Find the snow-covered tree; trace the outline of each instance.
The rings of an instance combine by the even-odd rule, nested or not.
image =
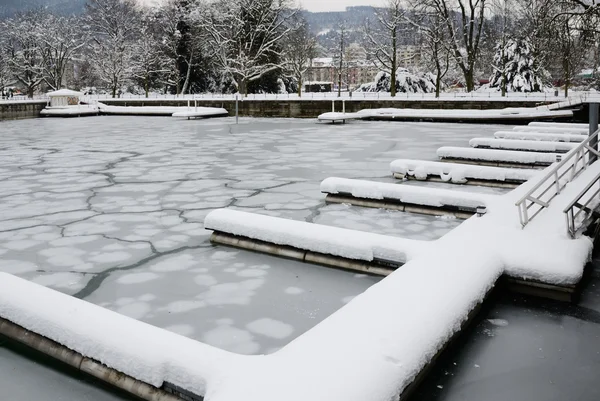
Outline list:
[[[8,57],[8,65],[12,74],[20,84],[24,86],[27,92],[28,97],[32,98],[35,91],[44,79],[44,68],[43,63],[42,50],[41,13],[37,11],[32,11],[18,15],[11,19],[4,21],[2,28],[5,35],[6,50]]]
[[[542,78],[543,74],[534,57],[529,41],[522,39],[508,39],[503,47],[500,42],[496,48],[496,53],[494,59],[494,67],[495,73],[490,79],[489,87],[501,89],[502,88],[509,92],[539,92],[543,90],[543,82]]]
[[[232,77],[240,93],[247,96],[248,90],[248,85],[269,73],[283,68],[280,42],[291,30],[288,21],[296,13],[285,0],[238,0],[234,2],[219,0],[204,11],[202,17],[204,27],[207,31],[207,40],[216,64],[224,71]]]
[[[148,97],[151,81],[158,78],[167,72],[168,65],[168,61],[166,62],[159,33],[155,26],[156,21],[152,15],[147,15],[141,22],[137,38],[134,42],[131,61],[132,65],[132,73],[143,85],[146,97]]]
[[[467,91],[472,91],[475,86],[475,69],[478,58],[483,31],[483,28],[486,22],[486,13],[489,0],[420,0],[422,6],[427,8],[429,13],[434,13],[438,15],[447,32],[448,37],[447,41],[454,61],[463,73],[466,85]]]
[[[8,39],[7,35],[1,35],[0,38],[0,97],[4,93],[4,89],[14,83],[14,79],[12,73],[10,69],[9,58],[9,54]],[[0,21],[0,30],[4,30],[6,28],[3,22]]]
[[[55,90],[60,89],[63,85],[63,81],[67,68],[72,62],[76,54],[85,43],[85,34],[79,26],[79,19],[74,17],[66,17],[47,14],[44,19],[42,28],[43,32],[40,36],[40,43],[43,61],[43,66],[44,80],[49,87]]]
[[[399,67],[396,72],[396,86],[399,93],[432,93],[436,91],[435,79],[435,75],[428,73],[420,75],[417,75],[410,72],[405,68]],[[377,74],[373,83],[362,85],[359,91],[368,92],[389,92],[391,85],[391,75],[383,70]]]
[[[403,8],[403,0],[386,0],[384,7],[375,11],[375,21],[371,22],[367,21],[365,29],[365,35],[368,43],[366,47],[369,55],[377,68],[388,72],[391,76],[390,80],[391,84],[390,89],[390,93],[393,98],[396,94],[396,78],[395,76],[398,65],[399,31],[405,22],[405,11]]]
[[[311,34],[306,20],[298,18],[293,25],[293,30],[283,39],[282,44],[286,71],[288,75],[296,80],[298,87],[297,91],[300,98],[302,95],[302,91],[303,77],[310,66],[311,61],[316,55],[317,50],[316,47],[317,43],[315,37]]]
[[[131,70],[132,66],[133,47],[139,16],[131,0],[90,0],[87,5],[87,20],[90,31],[90,60],[99,79],[110,88],[112,97],[116,97],[117,91],[132,74]]]

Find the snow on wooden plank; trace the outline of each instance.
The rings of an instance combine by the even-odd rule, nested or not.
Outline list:
[[[522,151],[546,152],[565,153],[577,147],[577,143],[524,140],[503,139],[489,138],[474,138],[469,141],[470,146],[474,148],[484,148]]]
[[[184,118],[204,118],[222,116],[227,116],[228,114],[227,110],[223,108],[201,107],[195,107],[188,110],[180,111],[173,113],[171,117]]]
[[[174,113],[192,112],[195,108],[182,107],[160,106],[109,106],[99,103],[100,112],[103,114],[122,115],[162,116],[173,116]],[[202,109],[203,117],[214,116],[219,116],[227,114],[226,110],[219,108],[207,108]]]
[[[421,252],[427,247],[427,242],[393,237],[370,233],[279,218],[226,209],[219,209],[208,214],[204,223],[207,229],[275,244],[287,246],[317,253],[370,262],[377,260],[393,261],[402,264]]]
[[[545,133],[558,133],[571,134],[588,135],[590,131],[586,128],[559,127],[544,127],[541,131]],[[540,128],[535,126],[518,126],[513,128],[513,131],[526,132],[540,132]]]
[[[395,184],[331,177],[324,180],[321,184],[321,192],[331,194],[351,195],[353,197],[380,200],[392,200],[406,204],[420,205],[438,208],[452,207],[464,210],[470,210],[474,212],[478,207],[487,205],[495,195],[490,195],[472,192],[459,192],[451,190]]]
[[[97,107],[89,105],[79,105],[77,106],[55,107],[47,107],[40,111],[40,116],[55,117],[66,117],[83,116],[96,115],[100,113]]]
[[[471,180],[506,182],[520,184],[540,174],[540,171],[529,169],[506,168],[449,163],[403,159],[392,161],[390,167],[393,174],[399,178],[403,178],[409,176],[419,180],[425,180],[431,177],[439,177],[440,181],[460,184],[465,183]]]
[[[588,137],[587,135],[577,134],[549,133],[543,133],[541,128],[539,132],[506,131],[499,131],[494,133],[494,137],[500,139],[527,140],[546,141],[569,142],[577,142],[577,143],[585,141]]]
[[[572,111],[568,110],[560,111],[551,111],[533,108],[513,108],[490,110],[468,109],[454,109],[450,110],[438,109],[406,109],[386,108],[384,109],[369,109],[361,110],[358,114],[362,114],[365,118],[378,119],[400,119],[404,118],[417,119],[463,120],[486,120],[490,119],[507,120],[519,120],[537,118],[564,117],[568,117],[572,116]]]
[[[506,163],[518,165],[547,166],[555,162],[562,156],[556,153],[529,152],[521,151],[516,151],[489,149],[481,149],[458,147],[442,147],[437,150],[438,157],[442,160],[453,160],[498,163]]]
[[[589,129],[589,124],[587,123],[572,123],[550,122],[532,122],[527,125],[533,127],[547,127],[566,128],[585,129]]]
[[[361,119],[365,118],[365,115],[358,113],[350,113],[332,112],[328,112],[320,115],[316,118],[320,121],[327,121],[331,122],[340,121],[352,120]]]

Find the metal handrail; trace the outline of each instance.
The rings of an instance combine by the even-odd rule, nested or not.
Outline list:
[[[520,222],[523,228],[543,210],[548,207],[551,201],[560,193],[562,189],[580,173],[585,170],[594,158],[600,156],[600,152],[596,149],[592,148],[589,144],[596,144],[600,131],[598,130],[583,142],[566,154],[559,162],[555,163],[537,183],[516,203],[519,213]]]
[[[578,217],[584,213],[589,213],[592,208],[590,206],[594,199],[598,199],[600,192],[600,187],[598,187],[594,193],[582,204],[580,202],[585,195],[589,192],[592,187],[600,181],[600,172],[574,199],[563,211],[566,216],[568,234],[574,239],[577,233],[576,224]],[[577,208],[578,212],[575,212],[575,208]]]

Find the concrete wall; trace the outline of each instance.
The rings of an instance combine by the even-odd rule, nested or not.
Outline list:
[[[7,103],[0,102],[0,120],[9,120],[31,118],[39,117],[41,111],[47,104],[45,100],[40,101],[18,101]]]
[[[509,107],[534,107],[540,104],[539,102],[523,101],[508,101],[504,102],[459,100],[445,101],[433,101],[429,100],[417,101],[389,100],[356,100],[345,100],[346,112],[356,112],[363,109],[386,108],[442,109],[499,109]],[[328,100],[251,100],[239,102],[239,115],[246,117],[271,117],[294,118],[315,118],[320,114],[332,111],[332,102]],[[187,100],[143,100],[110,99],[102,102],[108,105],[123,106],[187,106]],[[196,102],[198,106],[209,107],[224,107],[231,116],[235,116],[235,100],[204,100],[200,99]],[[342,111],[342,101],[335,101],[336,111]],[[190,101],[193,108],[194,102]]]

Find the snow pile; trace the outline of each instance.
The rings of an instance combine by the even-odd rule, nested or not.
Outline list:
[[[437,156],[442,159],[478,160],[492,162],[499,162],[523,164],[538,164],[549,165],[557,161],[561,155],[554,153],[531,152],[488,149],[480,149],[457,147],[442,147],[437,150]]]
[[[476,148],[486,148],[512,150],[521,150],[541,152],[567,152],[577,147],[579,144],[567,142],[554,142],[542,141],[520,140],[507,139],[485,138],[474,138],[469,141],[470,146]]]
[[[365,118],[383,118],[392,119],[396,118],[400,119],[404,118],[417,119],[439,119],[456,121],[457,120],[486,120],[493,119],[512,120],[510,119],[518,120],[536,118],[559,117],[572,117],[573,113],[571,110],[566,110],[552,111],[535,108],[511,108],[491,110],[469,109],[409,109],[384,108],[380,109],[364,109],[357,113]]]
[[[526,181],[540,174],[539,170],[528,169],[506,168],[461,164],[402,159],[393,161],[390,165],[390,170],[394,173],[405,175],[412,175],[416,178],[425,180],[429,176],[439,176],[441,180],[454,183],[460,184],[472,179],[504,182],[508,180],[515,181]]]
[[[204,224],[206,229],[217,231],[280,245],[290,246],[304,250],[358,260],[373,261],[378,259],[404,263],[423,251],[428,246],[426,242],[399,238],[334,227],[321,225],[226,209],[220,209],[212,212],[206,216]]]
[[[504,85],[506,92],[540,92],[544,89],[542,79],[545,73],[538,65],[532,51],[530,42],[525,39],[509,39],[505,44],[497,43],[493,67],[495,71],[494,75],[490,79],[489,88],[495,88],[500,91]]]
[[[503,139],[507,139],[544,141],[571,142],[584,142],[589,136],[578,134],[547,133],[541,132],[530,132],[508,131],[499,131],[494,134],[494,138]]]
[[[123,373],[157,387],[161,386],[166,381],[191,391],[196,394],[204,395],[209,382],[217,382],[240,357],[236,355],[130,318],[109,310],[27,281],[5,273],[0,273],[0,316],[31,331],[53,340],[85,356],[96,360]]]
[[[435,92],[435,77],[430,74],[416,75],[409,72],[408,69],[400,67],[396,71],[396,89],[398,93],[431,93]],[[373,83],[364,84],[355,92],[390,92],[391,88],[391,76],[389,73],[381,71],[376,76]]]
[[[412,204],[442,208],[446,206],[451,206],[461,208],[474,208],[487,205],[490,199],[496,196],[472,192],[460,192],[442,189],[426,187],[410,186],[398,184],[390,184],[378,182],[331,177],[324,180],[321,184],[321,192],[331,194],[349,194],[354,197],[380,200],[389,199],[395,200],[407,204]]]

